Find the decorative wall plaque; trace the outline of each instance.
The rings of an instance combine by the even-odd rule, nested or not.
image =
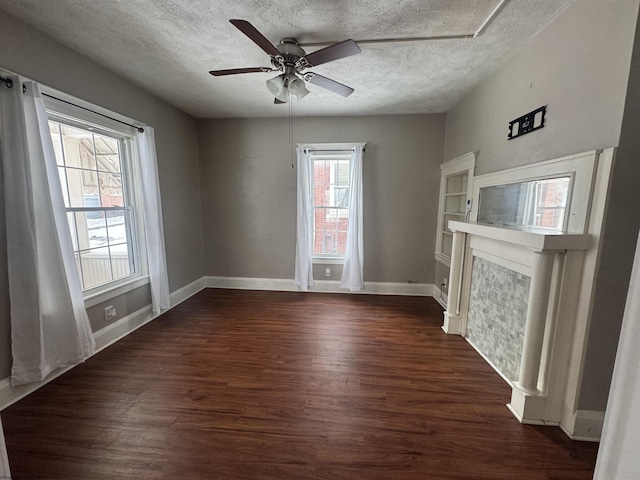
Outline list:
[[[544,127],[545,123],[546,105],[539,108],[516,119],[510,122],[509,123],[509,128],[508,141]]]

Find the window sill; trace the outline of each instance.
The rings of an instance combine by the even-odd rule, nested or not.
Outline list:
[[[435,260],[448,267],[450,267],[450,257],[445,255],[441,253],[435,253]]]
[[[84,301],[85,305],[85,308],[89,308],[129,292],[135,289],[150,283],[150,276],[138,276],[98,292],[85,295]]]
[[[346,260],[342,257],[313,257],[312,260],[312,264],[326,264],[343,265],[345,261]]]

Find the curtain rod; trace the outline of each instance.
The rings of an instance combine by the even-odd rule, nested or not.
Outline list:
[[[326,153],[352,153],[354,149],[319,149],[305,148],[305,150],[309,152]],[[363,153],[365,150],[365,148],[363,148]]]
[[[79,105],[73,103],[46,93],[42,93],[42,95],[62,102],[69,105],[82,109],[109,119],[116,122],[132,127],[141,133],[145,132],[143,128],[120,120],[112,117]],[[8,88],[12,88],[14,83],[12,79],[0,76],[0,81],[4,82]],[[23,83],[23,93],[27,89]]]
[[[131,127],[135,129],[142,134],[144,132],[144,128],[128,123],[112,117],[90,109],[65,100],[46,93],[42,93],[42,95],[64,103],[84,110],[101,116],[117,122]]]
[[[5,77],[0,76],[0,81],[4,82],[6,84],[7,88],[11,88],[13,87],[13,83],[12,79],[8,78],[3,78]],[[26,87],[24,84],[22,85],[23,93],[26,92]]]

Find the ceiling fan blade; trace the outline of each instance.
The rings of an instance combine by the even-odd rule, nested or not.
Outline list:
[[[286,104],[287,102],[277,99],[279,98],[274,98],[274,104],[278,105],[282,104]]]
[[[219,70],[213,70],[208,72],[214,76],[222,76],[239,74],[250,73],[271,72],[273,69],[265,67],[251,67],[249,68],[242,68]]]
[[[305,56],[306,61],[309,66],[316,66],[353,55],[361,53],[361,50],[357,43],[353,40],[350,39],[343,41],[313,52]]]
[[[354,91],[354,89],[345,85],[335,81],[323,76],[316,74],[312,72],[306,72],[303,76],[304,80],[308,82],[318,86],[334,92],[345,97],[351,95]]]
[[[235,19],[231,19],[230,22],[237,28],[254,42],[270,56],[280,56],[281,54],[277,48],[255,28],[252,24],[245,20]]]

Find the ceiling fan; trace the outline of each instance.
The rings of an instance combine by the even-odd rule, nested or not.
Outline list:
[[[316,66],[360,53],[360,48],[354,40],[349,39],[326,47],[308,54],[302,49],[294,38],[283,38],[278,45],[274,45],[257,30],[252,24],[245,20],[233,19],[230,22],[269,55],[271,60],[271,67],[255,67],[218,70],[213,70],[208,73],[214,76],[222,76],[249,73],[272,72],[279,71],[283,73],[266,81],[267,87],[274,96],[274,104],[285,104],[291,95],[299,100],[309,93],[305,85],[305,81],[346,97],[355,91],[350,87],[318,74],[304,70],[310,67]]]

